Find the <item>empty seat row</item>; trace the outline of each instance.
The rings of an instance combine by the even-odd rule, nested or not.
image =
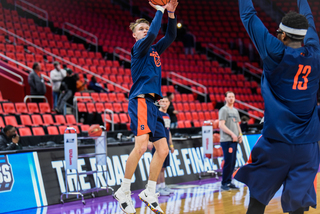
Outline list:
[[[5,102],[0,105],[0,114],[27,114],[40,113],[42,114],[47,113],[51,113],[51,111],[49,103],[26,103],[20,102],[22,103],[15,103]]]

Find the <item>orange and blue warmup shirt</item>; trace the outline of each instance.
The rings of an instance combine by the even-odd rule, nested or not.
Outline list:
[[[162,98],[161,87],[161,63],[160,56],[170,45],[176,39],[176,19],[169,18],[167,30],[165,36],[154,45],[152,45],[156,38],[161,26],[162,12],[158,10],[150,26],[148,33],[145,38],[138,40],[133,47],[131,51],[131,70],[133,85],[130,91],[129,100],[128,112],[131,119],[131,123],[130,127],[132,132],[137,136],[147,134],[151,135],[149,141],[153,142],[166,137],[165,133],[164,122],[157,106],[153,105],[155,100]],[[140,98],[136,96],[143,94],[145,95],[152,93],[156,95],[155,99],[149,96],[145,98]]]
[[[319,167],[320,158],[318,141],[320,140],[320,123],[317,108],[317,92],[319,87],[320,71],[320,51],[319,38],[316,32],[313,17],[307,0],[298,0],[298,6],[301,14],[307,18],[309,25],[303,47],[295,49],[286,46],[269,32],[257,16],[251,0],[239,0],[240,14],[243,24],[256,47],[263,61],[263,74],[261,80],[261,89],[265,104],[265,115],[262,136],[253,148],[248,164],[240,168],[235,175],[236,179],[246,184],[250,190],[250,196],[267,205],[279,188],[283,185],[283,189],[281,201],[284,212],[292,212],[302,207],[307,210],[310,206],[315,207],[317,202],[315,188],[313,183]]]
[[[131,87],[130,92],[129,99],[132,99],[136,97],[141,94],[155,93],[157,96],[157,98],[162,98],[161,87],[161,63],[160,56],[171,44],[175,39],[177,34],[176,25],[176,19],[169,18],[167,30],[165,36],[156,43],[157,44],[152,45],[154,42],[157,36],[161,26],[161,22],[163,14],[161,11],[157,11],[155,16],[150,26],[148,33],[146,37],[137,41],[133,47],[131,51],[131,73],[133,82],[133,86]]]
[[[261,81],[261,89],[265,104],[265,119],[262,133],[265,137],[286,143],[299,144],[311,143],[320,140],[320,134],[319,130],[320,124],[316,108],[317,102],[317,92],[319,87],[320,71],[320,51],[319,38],[316,32],[315,26],[312,14],[307,1],[305,0],[298,1],[300,13],[308,18],[309,26],[307,34],[304,40],[304,47],[296,49],[286,46],[279,40],[268,32],[267,28],[263,24],[257,16],[251,1],[245,0],[239,0],[241,19],[246,29],[257,49],[263,61],[263,73]]]

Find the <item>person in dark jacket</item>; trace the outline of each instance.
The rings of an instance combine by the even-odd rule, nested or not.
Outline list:
[[[33,71],[29,74],[28,78],[28,82],[30,86],[30,93],[31,95],[40,96],[44,96],[46,92],[46,86],[43,78],[41,74],[40,73],[41,67],[39,63],[37,62],[35,62],[32,67]],[[32,99],[32,102],[36,102],[38,103],[43,101],[43,99]]]
[[[0,151],[9,150],[19,150],[23,148],[18,144],[19,140],[19,135],[16,134],[16,128],[11,125],[7,125],[1,130],[0,135]]]
[[[92,75],[91,80],[88,87],[89,90],[94,90],[94,91],[99,93],[102,92],[109,92],[101,86],[102,85],[98,83],[95,76],[93,76]]]
[[[77,90],[77,88],[76,84],[77,80],[71,69],[67,69],[66,74],[67,72],[67,75],[62,81],[60,88],[60,95],[57,104],[57,108],[56,106],[55,110],[57,113],[62,113],[66,102],[72,104],[74,95]]]
[[[168,107],[167,113],[169,114],[171,121],[170,129],[171,128],[177,128],[178,121],[177,118],[177,114],[179,113],[178,111],[174,109],[173,102],[172,102],[174,99],[174,94],[169,92],[167,92],[167,97],[169,98],[170,104],[169,109]]]

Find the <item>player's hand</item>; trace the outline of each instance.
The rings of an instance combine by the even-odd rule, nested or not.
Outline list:
[[[153,146],[152,142],[148,142],[147,148],[150,150],[154,149],[153,148]]]
[[[155,9],[158,10],[158,8],[156,8],[160,5],[155,5],[151,2],[149,0],[149,4]],[[161,7],[165,10],[168,6],[168,4],[167,4],[163,6],[159,6]]]
[[[174,153],[174,147],[170,147],[171,153]]]
[[[12,138],[12,142],[16,144],[18,144],[19,140],[19,135],[16,135],[16,137]]]
[[[234,134],[231,135],[232,139],[233,142],[237,142],[238,141],[238,137]]]
[[[176,9],[178,5],[179,4],[177,0],[171,0],[167,5],[167,11],[174,12],[175,12]]]
[[[241,143],[242,143],[243,140],[241,134],[238,138],[238,142]]]

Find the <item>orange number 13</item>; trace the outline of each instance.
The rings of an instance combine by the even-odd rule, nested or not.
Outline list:
[[[311,66],[307,65],[305,66],[300,64],[299,67],[299,68],[294,78],[294,81],[292,89],[294,90],[298,89],[299,90],[306,90],[307,88],[308,78],[307,78],[311,71]],[[302,75],[303,81],[298,81],[300,75]]]

